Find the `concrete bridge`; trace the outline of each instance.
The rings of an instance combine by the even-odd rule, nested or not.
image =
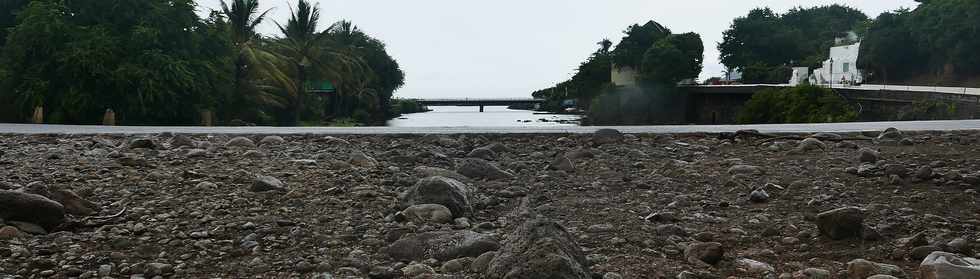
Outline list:
[[[860,113],[859,119],[863,121],[891,121],[904,120],[903,116],[916,109],[916,106],[928,101],[939,102],[955,106],[955,119],[980,119],[980,88],[889,85],[872,85],[868,84],[854,86],[835,85],[831,88],[851,103],[857,105]],[[731,124],[735,122],[736,115],[753,94],[768,89],[775,89],[792,87],[788,84],[751,84],[747,85],[699,85],[681,87],[689,93],[687,101],[687,118],[690,123],[705,124]]]
[[[521,98],[442,98],[438,99],[416,99],[421,104],[427,106],[480,106],[480,112],[484,112],[486,106],[501,106],[524,105],[532,105],[537,108],[546,101],[543,99]]]

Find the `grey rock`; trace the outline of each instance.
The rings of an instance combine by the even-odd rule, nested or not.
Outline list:
[[[776,271],[774,267],[770,264],[754,260],[748,259],[737,259],[735,262],[736,267],[749,273],[757,276],[764,277],[764,275],[774,275]]]
[[[552,221],[542,218],[534,218],[524,223],[509,235],[505,241],[503,246],[491,262],[485,276],[492,279],[507,278],[553,278],[576,279],[591,279],[589,264],[579,245],[575,242],[575,238],[560,225]]]
[[[964,238],[956,238],[947,243],[946,246],[949,248],[950,252],[960,253],[966,255],[972,255],[973,250],[968,240]]]
[[[903,178],[908,177],[910,172],[907,166],[902,164],[888,164],[884,166],[884,171],[885,175],[896,175]]]
[[[832,273],[828,270],[816,268],[807,268],[797,273],[801,276],[797,276],[797,279],[801,277],[807,279],[832,279]]]
[[[36,235],[44,235],[49,232],[44,228],[36,224],[27,222],[15,221],[8,221],[7,223],[12,226],[23,232],[24,232]]]
[[[440,271],[444,273],[455,273],[464,270],[469,260],[472,260],[472,258],[461,258],[459,259],[455,259],[447,261],[440,267]]]
[[[864,163],[874,163],[880,160],[880,156],[879,152],[869,148],[861,148],[858,152],[858,161]]]
[[[723,259],[725,252],[721,243],[715,242],[699,242],[688,245],[684,252],[684,256],[687,261],[692,264],[699,265],[703,264],[714,265],[721,261]]]
[[[763,174],[764,172],[763,168],[757,166],[747,165],[734,165],[727,170],[727,173],[731,175],[739,175],[737,174],[746,175],[756,175]]]
[[[264,137],[259,141],[259,145],[278,145],[286,143],[285,139],[284,139],[280,136],[271,135],[269,136]]]
[[[425,274],[432,274],[436,273],[434,269],[428,265],[422,264],[411,264],[401,269],[403,275],[409,278]]]
[[[800,152],[804,152],[820,150],[820,151],[827,150],[827,145],[820,140],[816,138],[807,138],[801,141],[795,149]]]
[[[500,143],[492,143],[483,147],[482,148],[491,150],[498,154],[502,153],[506,153],[513,152],[513,150],[505,145]]]
[[[567,172],[575,172],[575,165],[570,159],[565,156],[559,156],[549,164],[549,168],[555,170],[559,170]]]
[[[196,145],[194,141],[186,135],[178,134],[173,137],[170,142],[170,148],[193,147],[197,146]]]
[[[593,135],[593,142],[600,145],[616,143],[622,142],[625,137],[620,131],[614,129],[598,129]]]
[[[848,238],[860,238],[864,227],[863,222],[865,217],[864,210],[854,207],[845,207],[823,212],[817,215],[817,223],[820,233],[824,236],[834,240],[840,240]]]
[[[64,205],[39,195],[5,190],[0,190],[0,219],[11,221],[21,221],[37,224],[50,232],[66,221]]]
[[[933,170],[931,166],[925,165],[927,166],[922,166],[917,169],[915,173],[915,177],[922,180],[928,180],[933,178],[934,174]]]
[[[352,165],[360,167],[368,168],[372,168],[378,165],[378,161],[364,153],[360,151],[356,151],[351,154],[348,162]]]
[[[149,138],[137,138],[139,139],[134,139],[129,143],[128,147],[131,149],[143,148],[146,149],[155,149],[159,146],[155,143],[155,141]]]
[[[439,204],[420,204],[418,205],[413,205],[402,211],[402,214],[410,221],[418,223],[449,223],[453,221],[453,215],[449,208]]]
[[[764,190],[762,189],[758,189],[751,192],[749,198],[750,202],[757,203],[765,203],[769,201],[770,197],[768,193]]]
[[[470,269],[473,272],[482,274],[486,271],[491,261],[493,260],[497,253],[496,251],[491,251],[482,254],[475,259],[471,264]]]
[[[487,160],[492,160],[496,158],[498,154],[494,151],[488,148],[476,148],[467,154],[467,157],[472,158],[477,158]]]
[[[469,178],[494,180],[512,178],[514,174],[503,170],[493,164],[482,159],[472,158],[466,158],[468,159],[463,159],[457,168],[457,172]]]
[[[250,191],[255,192],[263,192],[279,190],[285,188],[285,184],[277,178],[269,176],[259,175],[253,179],[250,189]]]
[[[423,179],[419,181],[400,195],[399,200],[402,208],[407,208],[413,205],[426,204],[437,204],[442,205],[449,209],[454,217],[467,217],[472,215],[473,211],[473,207],[471,203],[474,199],[475,191],[467,185],[457,180],[449,178],[436,176]]]
[[[244,137],[235,137],[228,141],[225,145],[227,147],[235,147],[252,148],[256,146],[256,144],[251,139]]]
[[[857,279],[861,278],[864,279],[874,275],[890,275],[904,278],[906,277],[904,271],[899,267],[894,265],[871,262],[863,259],[857,259],[847,263],[847,275],[849,279]]]
[[[470,179],[454,171],[436,167],[420,166],[413,169],[422,177],[429,177],[438,176],[450,178],[455,179],[461,181],[466,181]]]
[[[921,261],[927,257],[934,252],[943,251],[940,247],[929,245],[921,246],[914,248],[910,251],[909,259],[916,261]]]
[[[459,231],[439,231],[416,234],[411,234],[404,236],[386,248],[386,253],[396,260],[407,261],[419,261],[431,258],[444,261],[465,257],[476,257],[486,252],[499,249],[500,245],[493,237],[467,230]]]
[[[963,257],[955,254],[944,252],[933,252],[922,261],[919,268],[919,278],[926,279],[971,279],[980,278],[980,260],[973,258]]]

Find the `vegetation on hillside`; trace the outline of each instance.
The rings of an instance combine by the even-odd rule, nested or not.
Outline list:
[[[553,110],[560,110],[562,101],[575,100],[578,108],[589,112],[589,121],[594,124],[641,124],[675,122],[679,114],[675,112],[682,108],[675,102],[683,96],[675,90],[676,84],[683,80],[697,78],[703,67],[703,42],[697,33],[674,34],[666,27],[652,20],[642,25],[635,24],[627,28],[621,41],[612,49],[613,43],[606,38],[598,43],[599,47],[587,60],[580,65],[571,79],[558,84],[554,87],[540,90],[533,93],[534,97],[549,100],[547,107]],[[627,69],[636,71],[639,88],[633,89],[617,88],[611,81],[612,70]]]
[[[863,42],[858,66],[869,72],[869,79],[876,82],[980,86],[980,83],[967,85],[971,80],[976,83],[980,70],[980,1],[970,0],[936,0],[924,1],[920,0],[921,4],[914,10],[900,10],[882,14],[871,24]]]
[[[811,85],[802,85],[797,87],[778,89],[768,89],[754,94],[737,115],[737,122],[741,124],[767,124],[790,123],[823,123],[846,122],[857,120],[858,113],[844,98],[830,89]]]
[[[799,66],[819,68],[822,62],[828,58],[829,48],[835,44],[836,38],[847,37],[849,32],[861,33],[868,23],[868,17],[859,10],[839,5],[832,5],[810,8],[795,8],[784,14],[778,14],[768,8],[760,8],[750,11],[748,15],[735,19],[728,30],[723,32],[723,40],[718,46],[721,61],[728,69],[742,69],[744,83],[785,83],[791,75],[790,67]]]
[[[46,123],[96,124],[100,122],[104,110],[113,109],[120,124],[198,124],[203,112],[210,111],[223,125],[238,120],[259,124],[298,125],[305,123],[323,123],[333,119],[357,117],[359,121],[371,122],[385,119],[392,114],[390,97],[405,81],[397,62],[386,53],[384,44],[363,32],[349,22],[340,22],[325,30],[316,30],[320,15],[319,8],[305,0],[299,1],[286,22],[275,22],[282,33],[270,38],[256,32],[257,25],[270,21],[258,0],[232,0],[203,19],[195,13],[196,4],[191,0],[115,0],[93,1],[24,0],[1,2],[0,23],[0,79],[0,121],[26,122],[36,107],[43,107]],[[335,86],[337,92],[325,96],[308,92],[307,83],[327,80]]]

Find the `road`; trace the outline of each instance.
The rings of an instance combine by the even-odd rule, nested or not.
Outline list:
[[[317,134],[329,135],[414,134],[497,134],[501,133],[516,134],[575,134],[590,133],[603,128],[612,128],[627,133],[690,133],[705,132],[709,133],[732,132],[747,129],[754,129],[764,133],[858,132],[867,131],[880,131],[890,127],[908,131],[927,131],[980,130],[980,120],[954,120],[950,121],[877,122],[818,124],[777,124],[755,125],[682,125],[660,126],[626,126],[604,127],[595,126],[579,127],[429,127],[422,128],[404,127],[359,127],[355,128],[337,127],[197,127],[91,126],[69,125],[0,124],[0,134],[150,134],[166,132],[196,134]]]

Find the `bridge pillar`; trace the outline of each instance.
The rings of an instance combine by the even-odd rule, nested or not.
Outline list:
[[[482,104],[480,107],[480,112],[484,112],[485,110],[485,108]]]

